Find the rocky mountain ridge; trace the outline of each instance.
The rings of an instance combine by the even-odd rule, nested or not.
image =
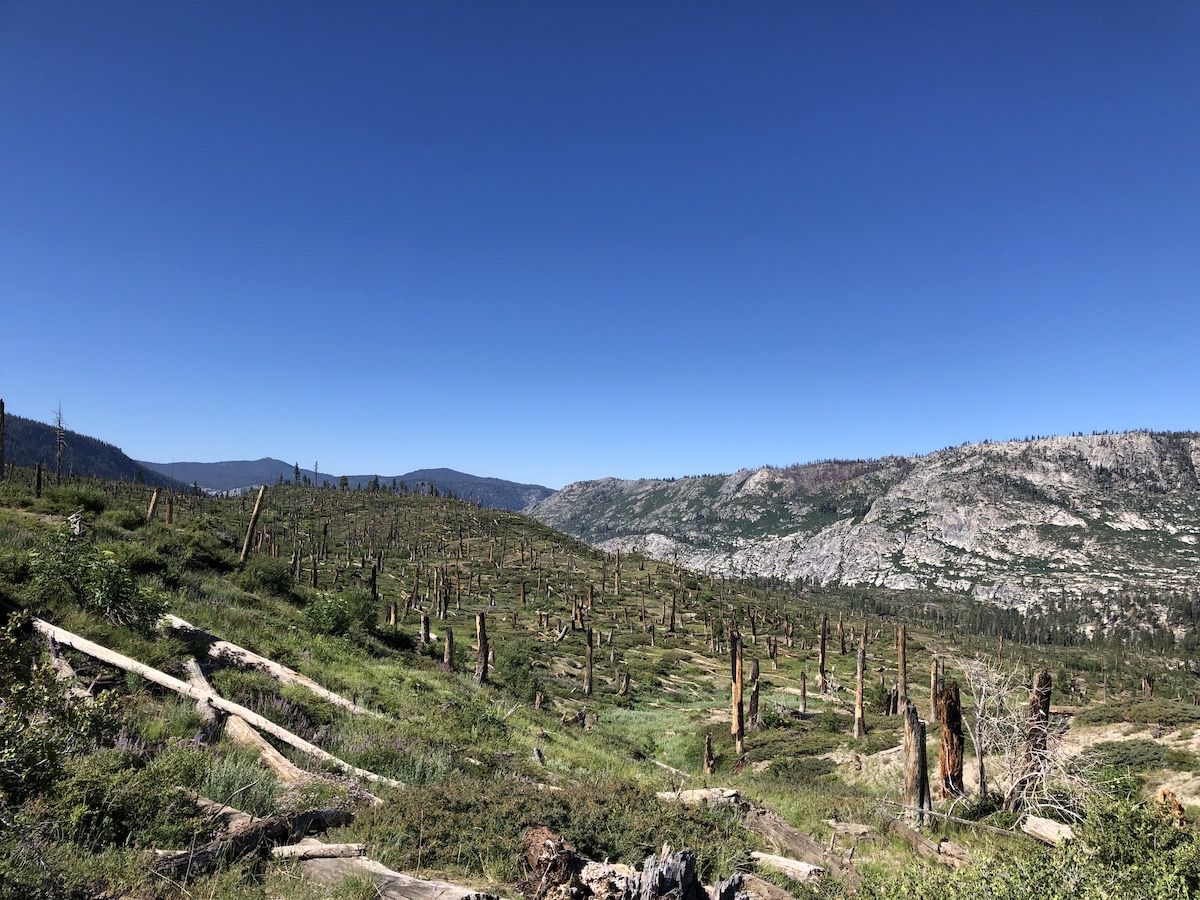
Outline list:
[[[637,550],[715,573],[763,575],[818,583],[935,590],[964,594],[1005,606],[1024,607],[1047,596],[1107,594],[1130,589],[1186,593],[1200,583],[1200,434],[1139,431],[968,444],[921,456],[746,469],[730,475],[628,481],[611,478],[571,484],[526,510],[545,523],[607,549]]]

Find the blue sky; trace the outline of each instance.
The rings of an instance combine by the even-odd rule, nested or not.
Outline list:
[[[60,400],[68,424],[154,461],[280,456],[331,471],[392,473],[434,465],[558,486],[579,478],[700,473],[826,457],[926,451],[965,440],[1136,427],[1200,429],[1200,5],[1193,3],[916,4],[788,3],[66,3],[8,0],[0,8],[0,387],[11,412],[45,419]]]

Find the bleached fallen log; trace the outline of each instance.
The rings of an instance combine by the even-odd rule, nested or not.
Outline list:
[[[853,881],[856,877],[854,870],[840,859],[830,855],[816,839],[786,822],[776,812],[752,806],[743,817],[743,825],[753,833],[764,838],[776,848],[805,863],[824,869],[837,878]]]
[[[225,721],[225,733],[233,743],[255,751],[264,765],[273,772],[281,783],[288,787],[305,784],[315,780],[314,776],[295,765],[277,750],[240,716],[230,714]]]
[[[741,799],[739,792],[733,789],[721,788],[700,788],[675,791],[663,791],[657,793],[658,799],[668,802],[676,802],[691,806],[729,806],[736,807],[740,805]]]
[[[329,764],[338,770],[366,780],[394,787],[403,787],[400,782],[351,765],[240,704],[224,699],[210,690],[206,691],[156,669],[39,619],[34,618],[32,624],[34,629],[62,644],[122,670],[135,673],[149,681],[195,700],[207,700],[215,707],[227,713],[239,716],[255,728],[276,738],[281,741]]]
[[[864,836],[870,834],[873,830],[870,826],[860,823],[842,822],[834,820],[825,820],[833,832],[839,835],[852,836]]]
[[[360,843],[326,843],[314,841],[282,846],[272,847],[272,856],[276,858],[288,858],[302,860],[352,858],[365,856],[365,845]]]
[[[217,709],[207,700],[196,700],[195,706],[198,714],[201,718],[201,731],[204,742],[212,741],[221,727],[221,716]],[[215,693],[196,660],[191,657],[185,661],[185,670],[189,684],[198,689]]]
[[[750,872],[735,872],[726,880],[717,884],[712,891],[713,900],[736,900],[740,897],[745,897],[751,900],[795,900],[792,894]]]
[[[195,801],[198,808],[213,818],[224,818],[228,829],[234,829],[256,822],[257,818],[231,806],[217,802],[196,794]]]
[[[226,864],[256,851],[264,845],[287,844],[294,843],[311,831],[321,831],[351,822],[354,817],[346,811],[327,809],[315,809],[302,812],[256,820],[236,828],[224,835],[194,849],[162,856],[152,865],[155,874],[174,880],[209,873]]]
[[[930,839],[902,821],[889,817],[887,824],[889,832],[905,841],[916,853],[950,868],[957,868],[970,864],[972,860],[970,853],[963,847],[948,839],[936,841]]]
[[[390,869],[375,861],[365,857],[345,858],[312,858],[303,862],[302,870],[306,878],[314,882],[332,887],[341,885],[348,877],[368,878],[373,882],[374,896],[380,900],[498,900],[495,895],[462,886],[444,882],[419,879]],[[309,845],[310,841],[300,841],[299,846]]]
[[[301,686],[325,700],[354,714],[382,718],[387,718],[384,714],[365,708],[346,698],[322,686],[310,678],[288,667],[240,646],[224,640],[174,615],[168,614],[162,618],[162,623],[173,629],[196,635],[208,642],[208,655],[216,660],[238,664],[262,671],[284,684]]]
[[[1056,846],[1067,840],[1074,839],[1072,826],[1049,819],[1031,815],[1027,815],[1020,824],[1023,832],[1046,844]]]
[[[821,867],[787,857],[756,851],[751,851],[751,858],[756,866],[773,870],[783,874],[795,881],[803,883],[814,883],[819,881],[825,870]]]

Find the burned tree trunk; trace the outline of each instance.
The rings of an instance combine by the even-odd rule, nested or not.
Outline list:
[[[925,723],[919,719],[916,706],[910,701],[905,704],[904,721],[904,740],[905,762],[904,785],[904,805],[910,808],[910,816],[914,818],[917,824],[922,824],[924,820],[924,810],[930,806],[929,788],[926,751],[926,734]]]
[[[758,658],[751,658],[750,663],[750,670],[751,692],[749,704],[749,730],[755,730],[761,727],[761,719],[759,710],[760,694],[760,664]]]
[[[448,625],[445,629],[442,668],[448,672],[452,672],[454,663],[454,642],[452,629]]]
[[[715,762],[713,750],[712,735],[707,733],[705,736],[703,757],[702,764],[702,774],[706,775],[710,775],[714,774],[715,768]]]
[[[159,496],[159,489],[155,488],[153,492],[148,507],[146,514],[146,518],[147,524],[153,520],[157,507]]]
[[[958,682],[951,681],[939,692],[938,699],[939,717],[942,723],[942,732],[939,759],[939,772],[942,784],[941,791],[943,799],[952,799],[964,794],[963,767],[964,744],[963,737],[960,692]]]
[[[828,678],[826,666],[826,658],[828,631],[828,614],[823,614],[821,620],[819,640],[818,659],[818,686],[821,693],[827,692],[828,688]]]
[[[1052,680],[1049,672],[1041,671],[1035,675],[1031,688],[1026,721],[1024,766],[1021,774],[1010,788],[1004,804],[1006,811],[1020,809],[1025,803],[1027,797],[1043,778],[1047,761],[1050,701],[1052,688]]]
[[[730,635],[731,679],[731,733],[734,740],[736,753],[740,756],[744,753],[744,735],[745,731],[743,697],[743,658],[740,633],[732,631]]]
[[[807,672],[802,670],[800,678],[800,713],[807,713]]]
[[[488,640],[486,630],[485,612],[478,612],[476,618],[478,654],[474,679],[477,686],[481,686],[488,681]]]
[[[5,435],[5,408],[3,399],[0,399],[0,481],[5,480],[6,476]]]
[[[590,625],[586,628],[585,635],[585,653],[583,677],[583,692],[585,697],[591,697],[593,692],[593,666],[594,634],[593,629]]]
[[[864,697],[865,644],[860,644],[857,655],[853,736],[857,741],[866,737]]]
[[[248,525],[243,547],[240,556],[240,562],[244,563],[249,554],[253,536],[261,513],[262,503],[265,494],[266,486],[262,485],[259,490]]]
[[[897,712],[902,705],[907,701],[907,661],[906,638],[906,626],[902,624],[898,627],[897,644],[897,676],[898,698]]]

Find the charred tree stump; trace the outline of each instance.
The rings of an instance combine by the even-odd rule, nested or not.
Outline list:
[[[960,692],[958,683],[952,680],[938,694],[939,717],[942,723],[942,732],[939,759],[939,772],[941,779],[941,793],[943,799],[951,799],[964,795],[963,773],[964,761],[964,748]]]
[[[857,653],[856,676],[856,682],[853,735],[856,740],[865,739],[866,733],[864,697],[865,645],[861,643]]]
[[[706,734],[705,737],[702,764],[702,774],[707,775],[712,775],[715,771],[715,760],[713,751],[712,734]]]
[[[818,654],[818,687],[820,692],[824,693],[828,691],[828,676],[826,666],[827,643],[828,633],[828,614],[823,614],[821,619]]]
[[[928,777],[926,749],[926,732],[925,723],[919,719],[917,707],[909,700],[905,705],[904,722],[904,740],[905,762],[904,785],[904,805],[908,807],[917,824],[922,824],[924,820],[924,809],[931,807]]]
[[[488,681],[488,654],[489,650],[487,637],[485,613],[479,612],[476,616],[476,622],[478,654],[474,679],[477,686],[481,686]]]
[[[442,666],[445,671],[452,672],[454,664],[454,641],[452,628],[448,626],[445,629]]]
[[[1041,782],[1045,767],[1048,746],[1050,701],[1052,688],[1052,680],[1049,672],[1041,671],[1035,675],[1031,688],[1026,721],[1024,766],[1021,774],[1010,788],[1004,804],[1006,810],[1016,810],[1024,806],[1027,795]]]
[[[741,636],[735,630],[730,636],[731,678],[731,732],[735,745],[735,750],[738,756],[744,755],[744,738],[745,730],[743,696],[743,660]]]
[[[585,697],[591,697],[593,692],[593,668],[594,634],[592,626],[587,626],[585,633],[585,652],[583,676],[583,692]]]

